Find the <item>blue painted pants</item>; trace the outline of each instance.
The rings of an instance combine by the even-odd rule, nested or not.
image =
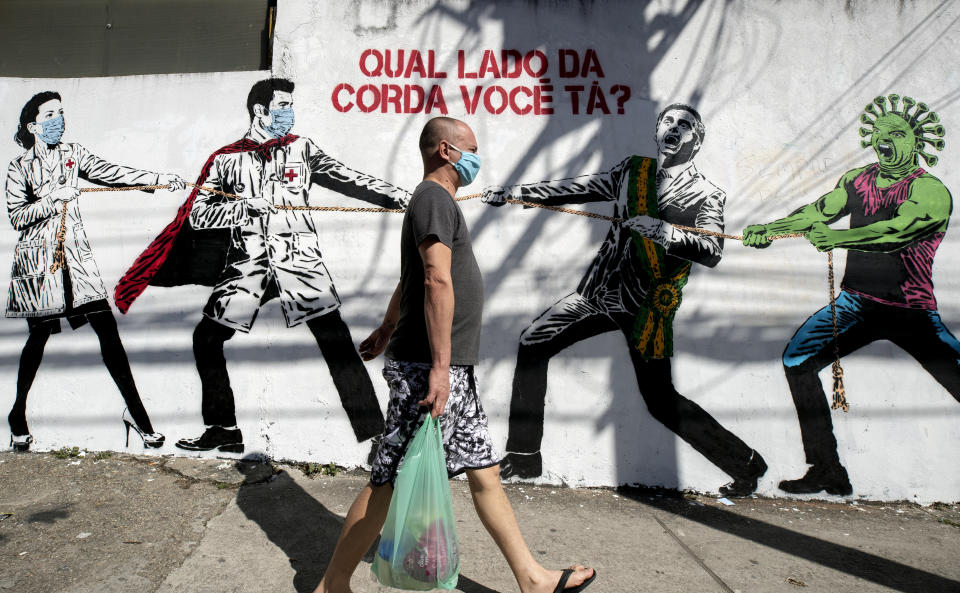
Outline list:
[[[960,402],[960,343],[943,323],[937,311],[910,309],[883,304],[846,291],[841,291],[836,301],[839,353],[843,357],[874,341],[889,340],[912,356]],[[830,307],[826,306],[813,315],[797,330],[783,353],[783,363],[786,376],[797,411],[807,463],[820,466],[839,465],[836,440],[834,436],[829,406],[818,373],[834,361],[833,327]]]

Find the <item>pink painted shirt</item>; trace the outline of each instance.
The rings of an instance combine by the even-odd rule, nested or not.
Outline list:
[[[849,250],[845,274],[842,284],[843,289],[881,303],[901,307],[926,310],[937,310],[937,305],[933,289],[932,272],[935,253],[945,234],[941,231],[932,233],[897,250],[888,252]],[[920,167],[906,178],[886,188],[879,188],[876,183],[879,167],[875,164],[868,167],[856,178],[848,189],[847,211],[851,214],[850,228],[858,228],[877,222],[893,218],[899,206],[909,198],[911,183],[926,172]]]

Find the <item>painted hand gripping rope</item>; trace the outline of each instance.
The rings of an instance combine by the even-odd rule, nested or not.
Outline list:
[[[829,300],[832,314],[835,358],[832,366],[833,388],[832,408],[849,412],[849,406],[846,400],[843,382],[843,374],[839,358],[837,318],[835,301],[833,253],[828,251],[828,270]],[[373,213],[402,213],[406,210],[374,207],[306,206],[294,206],[276,205],[277,210],[324,211]],[[506,198],[505,203],[543,209],[611,222],[623,222],[624,219],[584,211]],[[60,226],[57,237],[58,241],[50,270],[51,274],[63,267],[65,230],[67,204],[63,203]],[[167,189],[170,185],[147,185],[143,186],[129,186],[82,188],[80,192],[133,191],[145,191]],[[744,238],[740,235],[729,234],[693,227],[674,224],[675,228],[704,235],[740,241]],[[233,199],[244,199],[241,196],[188,182],[187,186]],[[804,233],[788,233],[769,237],[770,240],[805,237]],[[476,193],[454,198],[458,201],[464,201],[481,197],[483,193]]]

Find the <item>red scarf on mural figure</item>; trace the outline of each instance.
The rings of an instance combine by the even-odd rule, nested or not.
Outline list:
[[[165,286],[175,286],[189,284],[213,285],[224,265],[229,239],[229,229],[197,230],[192,228],[189,222],[189,215],[200,189],[194,187],[186,201],[179,208],[175,217],[138,257],[119,281],[115,289],[114,298],[118,309],[123,313],[127,312],[135,299],[150,285]],[[262,143],[245,138],[219,149],[210,156],[204,165],[196,182],[197,187],[204,184],[218,155],[248,152],[257,152],[268,162],[272,160],[272,150],[288,145],[297,139],[297,135],[288,135]]]

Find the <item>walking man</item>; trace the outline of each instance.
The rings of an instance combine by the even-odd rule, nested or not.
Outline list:
[[[853,491],[846,471],[840,460],[826,396],[818,372],[833,362],[836,343],[841,358],[881,338],[890,341],[914,357],[954,398],[960,401],[960,343],[945,325],[938,312],[932,277],[935,252],[945,235],[952,210],[952,196],[942,182],[919,166],[920,156],[932,167],[938,158],[925,152],[925,143],[942,150],[944,130],[936,113],[906,96],[900,110],[900,95],[878,96],[861,116],[863,147],[872,147],[878,161],[846,172],[833,190],[784,218],[768,223],[745,227],[743,244],[758,248],[769,247],[773,235],[803,232],[817,250],[848,249],[846,268],[836,306],[836,337],[829,305],[809,317],[790,340],[781,359],[797,412],[808,470],[801,478],[779,482],[781,491],[798,494],[825,492],[836,495],[849,495]],[[829,224],[849,215],[849,229],[832,229]]]
[[[487,419],[478,397],[474,368],[478,360],[483,295],[482,278],[473,253],[469,230],[454,197],[458,188],[471,182],[480,168],[477,141],[471,129],[462,121],[440,116],[425,124],[419,144],[424,167],[424,181],[416,188],[404,218],[401,237],[401,276],[381,325],[359,346],[362,357],[369,361],[386,350],[384,374],[391,391],[384,436],[373,465],[370,481],[350,508],[333,556],[316,593],[348,593],[351,574],[376,538],[386,518],[400,461],[426,410],[440,419],[449,476],[466,472],[475,507],[483,523],[507,559],[522,593],[581,592],[596,576],[593,570],[579,566],[561,571],[548,571],[536,562],[524,542],[512,510],[500,483],[498,461],[488,433]]]
[[[244,444],[236,418],[234,398],[224,356],[224,343],[238,331],[249,332],[263,304],[278,298],[288,327],[306,323],[317,342],[358,442],[368,439],[383,431],[383,418],[373,386],[338,310],[341,302],[322,258],[316,224],[309,211],[295,209],[306,207],[328,190],[384,207],[404,208],[410,194],[386,182],[350,169],[326,154],[310,140],[289,133],[294,123],[292,80],[273,78],[255,83],[248,94],[249,130],[244,138],[217,151],[206,164],[197,183],[216,191],[196,190],[182,208],[177,220],[143,253],[117,287],[117,299],[124,311],[149,282],[170,286],[168,271],[159,269],[168,257],[189,282],[206,283],[194,268],[210,267],[214,288],[193,335],[193,347],[202,388],[202,413],[206,429],[199,437],[180,439],[175,445],[185,450],[243,452]],[[185,238],[180,226],[187,226],[194,235],[213,232],[227,235],[227,244],[211,250],[208,242]],[[188,246],[190,259],[177,259],[176,249]],[[225,264],[210,266],[226,253]],[[243,197],[238,199],[217,192]]]
[[[541,441],[543,436],[548,364],[551,358],[574,343],[610,331],[621,331],[626,339],[641,394],[653,416],[734,479],[719,490],[725,496],[745,496],[753,492],[767,467],[762,457],[695,403],[678,393],[672,383],[673,323],[693,262],[712,268],[722,259],[722,239],[686,231],[672,225],[677,224],[722,232],[725,194],[699,173],[693,161],[705,137],[705,129],[698,111],[685,104],[671,104],[660,113],[656,125],[657,159],[632,155],[608,172],[504,188],[487,188],[482,199],[490,204],[502,206],[506,197],[549,205],[613,201],[613,217],[626,220],[613,222],[603,244],[576,291],[560,299],[521,333],[512,392],[507,450],[500,475],[530,478],[542,475]]]

